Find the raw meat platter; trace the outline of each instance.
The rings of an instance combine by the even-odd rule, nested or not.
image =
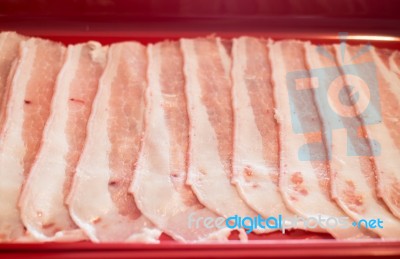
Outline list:
[[[153,37],[149,40],[142,37],[101,38],[95,34],[72,38],[16,26],[1,26],[6,29],[0,32],[0,200],[0,249],[7,253],[21,248],[31,255],[45,251],[65,256],[85,251],[92,256],[101,250],[105,256],[137,255],[156,257],[164,251],[171,256],[192,256],[198,252],[204,256],[223,256],[222,252],[232,249],[229,256],[262,256],[267,250],[278,249],[269,256],[297,256],[302,246],[301,255],[394,255],[399,253],[400,223],[400,81],[400,51],[397,37],[371,36],[363,38],[349,31],[330,38],[321,34],[270,33],[205,31]],[[70,252],[59,254],[64,248]]]

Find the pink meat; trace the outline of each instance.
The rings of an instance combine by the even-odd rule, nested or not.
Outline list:
[[[41,147],[31,170],[20,199],[21,216],[24,223],[30,233],[39,240],[69,240],[73,241],[85,239],[85,235],[74,223],[64,202],[65,197],[69,192],[72,179],[86,136],[86,125],[91,111],[92,103],[97,91],[98,82],[105,65],[106,57],[106,49],[94,42],[84,44],[72,45],[68,47],[66,61],[58,77],[52,104],[50,116],[45,128]],[[48,183],[51,178],[51,184]]]
[[[27,39],[23,36],[13,32],[2,32],[0,35],[0,130],[2,129],[3,121],[6,108],[7,101],[9,90],[10,83],[7,83],[8,78],[9,80],[13,79],[8,76],[12,77],[16,66],[19,50],[19,43]]]
[[[241,196],[252,208],[265,217],[282,215],[288,217],[294,216],[286,207],[278,189],[279,167],[279,145],[278,126],[274,114],[275,105],[273,95],[273,89],[271,77],[271,65],[269,59],[269,49],[265,40],[247,37],[243,37],[233,40],[233,66],[232,71],[234,115],[234,138],[233,179],[237,186]]]
[[[378,83],[383,122],[371,125],[365,125],[363,117],[356,116],[364,111],[362,107],[363,100],[369,101],[369,89],[362,86],[364,81],[354,80],[354,76],[343,74],[341,85],[358,87],[352,92],[357,93],[360,101],[352,102],[352,110],[350,115],[354,116],[357,120],[352,120],[351,124],[345,125],[346,130],[339,130],[337,135],[333,135],[332,153],[343,154],[339,157],[333,157],[338,160],[331,163],[333,176],[332,192],[339,205],[349,215],[356,220],[364,219],[379,218],[384,221],[384,228],[375,228],[370,230],[385,238],[398,238],[400,231],[400,221],[393,216],[382,201],[377,196],[377,190],[395,212],[396,205],[391,195],[396,193],[396,178],[397,170],[390,170],[391,165],[396,165],[398,158],[391,152],[399,152],[393,137],[396,137],[389,127],[394,126],[391,118],[395,118],[399,111],[395,107],[398,101],[392,91],[397,92],[395,82],[390,80],[390,76],[386,75],[387,69],[374,50],[366,52],[351,61],[349,57],[355,57],[360,47],[345,45],[345,60],[342,59],[342,48],[335,44],[336,58],[339,66],[352,65],[351,70],[354,75],[360,75],[367,79],[371,74],[366,74],[355,65],[360,63],[375,62],[376,72],[367,72],[376,74]],[[345,156],[347,145],[346,136],[350,131],[359,132],[359,138],[354,140],[368,142],[364,144],[369,148],[370,140],[376,140],[381,146],[381,154],[373,157],[363,156]],[[372,105],[373,112],[376,112],[377,106]],[[378,189],[376,189],[376,175],[378,179]],[[340,141],[335,141],[335,136],[339,137]],[[374,171],[375,165],[377,169],[375,177]],[[347,87],[348,94],[352,91]]]
[[[211,217],[215,219],[219,216],[201,205],[190,188],[185,184],[187,173],[187,155],[189,140],[189,121],[184,88],[185,80],[183,72],[183,59],[179,42],[164,42],[148,46],[149,66],[148,70],[149,88],[149,98],[146,119],[146,131],[142,149],[139,157],[131,190],[134,195],[139,209],[158,227],[178,241],[197,241],[214,238],[218,231],[217,227],[207,228],[202,225],[196,226],[195,222],[189,222],[191,218],[195,220],[201,217]]]
[[[24,180],[28,174],[33,163],[41,142],[43,129],[50,112],[50,106],[57,75],[65,59],[65,49],[61,44],[39,39],[32,38],[21,43],[18,65],[11,83],[9,96],[4,121],[4,126],[1,132],[0,139],[0,175],[2,180],[0,184],[0,196],[2,200],[0,204],[0,240],[14,240],[20,238],[24,233],[24,227],[21,221],[17,203]]]
[[[188,102],[188,108],[190,127],[189,133],[190,137],[189,148],[188,182],[201,203],[211,210],[220,215],[227,217],[235,215],[252,217],[256,214],[245,202],[240,196],[234,185],[231,184],[232,171],[233,135],[233,115],[231,93],[231,80],[230,76],[231,64],[229,49],[224,46],[219,38],[200,38],[194,40],[182,39],[181,43],[184,59],[184,70],[186,82],[186,94]]]
[[[394,215],[400,218],[400,174],[398,170],[400,167],[400,161],[397,159],[400,155],[400,87],[400,77],[390,70],[390,59],[391,51],[373,48],[371,52],[372,58],[376,65],[378,71],[377,75],[378,77],[381,108],[382,122],[379,126],[370,126],[366,127],[367,135],[376,140],[381,144],[381,155],[374,157],[378,182],[378,194],[385,202]]]
[[[346,217],[343,211],[331,200],[329,192],[331,178],[330,177],[325,144],[321,134],[323,129],[318,109],[314,99],[312,87],[312,81],[309,77],[305,54],[304,42],[289,40],[270,44],[270,56],[272,65],[274,88],[274,95],[277,109],[276,114],[280,129],[280,180],[279,184],[280,190],[287,205],[296,213],[304,217],[311,217],[319,215],[326,220],[330,217]],[[327,231],[336,238],[353,238],[362,236],[362,232],[357,229],[335,227],[333,228],[313,229],[317,231]],[[306,77],[296,79],[296,88],[291,90],[300,92],[290,92],[287,78],[290,72],[303,71]],[[290,112],[290,105],[295,106],[301,129],[312,128],[314,132],[294,132],[293,127],[296,119],[292,118]],[[299,160],[300,151],[305,144],[309,145],[306,151],[309,157],[304,160]],[[296,96],[292,100],[289,95]],[[312,157],[318,155],[317,159]]]
[[[400,51],[397,50],[392,52],[390,57],[389,60],[389,66],[392,71],[399,77],[400,77]]]
[[[76,224],[83,229],[92,241],[130,241],[135,240],[156,241],[160,233],[141,213],[135,204],[133,195],[128,192],[141,144],[141,140],[144,128],[145,94],[147,83],[146,75],[147,63],[146,49],[143,45],[133,42],[112,44],[108,52],[107,64],[100,81],[98,90],[88,124],[86,141],[79,161],[68,201],[71,215]]]

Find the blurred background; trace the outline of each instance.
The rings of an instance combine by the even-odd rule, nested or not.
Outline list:
[[[64,0],[57,1],[44,0],[0,0],[0,30],[12,30],[33,36],[40,36],[71,43],[92,39],[107,43],[119,40],[135,39],[147,43],[169,38],[204,36],[215,33],[224,37],[231,37],[239,35],[249,35],[278,38],[296,38],[320,40],[324,42],[337,39],[338,32],[349,32],[350,40],[377,40],[379,45],[382,41],[386,41],[385,46],[398,47],[397,42],[400,35],[400,1],[392,0],[238,0]]]

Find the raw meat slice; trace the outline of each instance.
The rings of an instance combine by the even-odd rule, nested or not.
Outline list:
[[[394,51],[393,51],[389,59],[389,65],[390,69],[394,72],[400,77],[400,51],[396,51],[398,50]]]
[[[28,174],[40,145],[43,129],[50,112],[50,105],[53,94],[56,78],[65,58],[65,48],[60,44],[40,39],[32,38],[21,43],[18,65],[11,83],[9,96],[4,121],[4,126],[1,132],[0,139],[0,188],[0,240],[8,241],[15,240],[24,235],[24,227],[21,221],[17,203],[24,180]]]
[[[57,79],[50,115],[43,134],[42,144],[28,177],[20,199],[21,216],[24,224],[32,235],[37,239],[42,241],[59,240],[66,240],[73,241],[87,239],[83,232],[78,228],[72,220],[64,201],[69,191],[73,175],[82,150],[86,134],[86,126],[93,100],[97,91],[98,82],[106,62],[106,48],[95,42],[91,42],[84,44],[72,45],[68,47],[66,61]],[[51,184],[48,183],[51,178]]]
[[[339,86],[344,86],[350,98],[351,109],[344,116],[352,119],[332,136],[334,140],[337,135],[341,141],[332,143],[332,154],[347,154],[348,145],[357,151],[358,156],[343,155],[333,158],[338,160],[332,164],[332,193],[340,207],[355,220],[379,218],[383,221],[383,228],[371,228],[370,230],[385,238],[398,238],[400,234],[400,221],[393,216],[377,195],[373,158],[363,154],[371,155],[371,150],[375,151],[376,139],[380,142],[383,159],[386,159],[386,150],[392,148],[388,145],[388,141],[382,134],[392,134],[385,128],[388,124],[388,112],[393,112],[393,97],[388,93],[392,87],[383,79],[382,70],[383,64],[376,63],[377,72],[357,66],[366,62],[372,62],[373,59],[369,51],[358,56],[359,47],[353,47],[344,44],[334,46],[335,50],[332,54],[340,66],[342,76],[335,80]],[[381,100],[383,123],[371,125],[366,125],[364,118],[376,116],[378,108],[375,103],[371,103],[372,109],[365,114],[362,105],[370,101],[369,95],[371,90],[364,80],[376,74]],[[380,178],[394,175],[390,171],[376,175]],[[391,194],[390,185],[386,187]],[[382,166],[382,160],[377,165]],[[351,90],[349,85],[356,88]],[[379,134],[374,133],[377,128]],[[391,160],[390,163],[398,163]],[[388,183],[386,178],[384,184]],[[341,58],[344,53],[344,59]],[[357,100],[353,99],[358,96]]]
[[[312,84],[314,90],[315,102],[317,105],[326,135],[325,136],[326,144],[330,153],[329,165],[331,170],[331,186],[335,182],[337,174],[355,170],[358,168],[352,167],[355,157],[351,158],[343,150],[337,149],[338,145],[346,145],[346,141],[342,142],[347,138],[346,132],[341,129],[350,129],[356,126],[353,114],[347,109],[347,116],[340,116],[332,115],[331,112],[337,109],[340,100],[350,104],[350,98],[347,92],[341,95],[340,99],[335,96],[331,90],[336,87],[339,89],[345,84],[340,78],[340,71],[335,59],[335,52],[332,45],[319,46],[318,47],[307,42],[305,45],[307,63],[310,70],[310,75],[313,79]],[[362,230],[366,237],[375,235],[367,231],[363,228]],[[349,163],[343,163],[343,161],[349,161]],[[358,231],[354,227],[352,231]],[[333,83],[331,83],[330,79],[333,79]]]
[[[261,39],[246,37],[242,37],[233,40],[232,54],[233,58],[232,78],[233,84],[234,130],[233,179],[242,198],[256,211],[265,217],[282,215],[284,217],[293,217],[294,215],[286,208],[278,188],[279,168],[279,145],[278,126],[274,116],[275,108],[271,77],[271,67],[269,59],[269,50],[267,46],[267,41]]]
[[[139,157],[132,184],[130,189],[135,197],[136,203],[141,212],[151,220],[154,224],[177,241],[196,241],[216,238],[217,232],[222,232],[222,239],[231,232],[214,228],[207,228],[199,224],[197,226],[191,220],[201,217],[210,217],[215,219],[219,216],[203,206],[199,202],[189,186],[185,185],[187,173],[187,155],[189,140],[189,124],[184,87],[185,81],[183,71],[183,59],[179,42],[162,42],[148,47],[149,66],[148,70],[149,90],[149,98],[146,119],[146,129],[142,149]]]
[[[0,35],[0,132],[3,125],[3,120],[6,108],[9,87],[11,84],[7,83],[8,77],[10,81],[16,67],[19,50],[19,46],[22,41],[27,39],[25,37],[14,32],[1,32]]]
[[[140,147],[143,130],[143,118],[145,107],[145,100],[144,96],[147,85],[146,75],[147,63],[146,48],[141,44],[134,42],[112,44],[108,51],[107,64],[99,83],[98,93],[95,98],[87,129],[87,137],[76,171],[68,200],[71,217],[80,228],[84,230],[91,240],[95,242],[105,241],[109,242],[132,241],[139,241],[156,242],[161,232],[154,228],[151,222],[143,216],[136,206],[132,194],[128,193]]]
[[[269,44],[273,75],[275,101],[276,105],[276,114],[280,129],[280,177],[279,184],[280,190],[287,205],[296,213],[307,218],[319,216],[327,221],[331,217],[342,218],[347,217],[329,196],[330,179],[329,170],[322,132],[322,123],[315,102],[309,73],[306,64],[304,42],[289,40]],[[334,227],[314,229],[316,231],[327,231],[336,238],[356,238],[364,235],[358,229]]]
[[[196,39],[182,39],[181,43],[184,59],[184,72],[186,80],[186,93],[188,104],[188,110],[190,126],[189,133],[190,139],[189,143],[188,172],[188,177],[187,181],[202,204],[219,215],[226,217],[237,215],[253,217],[257,214],[243,201],[235,187],[230,181],[232,176],[232,166],[231,162],[233,145],[233,115],[231,99],[231,81],[230,77],[231,61],[229,54],[219,38],[200,38]]]
[[[386,204],[395,216],[400,218],[400,172],[398,171],[400,167],[400,160],[397,158],[400,157],[400,81],[400,77],[390,70],[389,59],[391,55],[384,55],[388,52],[386,50],[378,49],[371,47],[371,55],[378,71],[377,75],[378,77],[380,95],[381,105],[381,116],[383,120],[380,124],[366,127],[366,131],[369,137],[377,141],[381,147],[381,153],[374,157],[376,167],[378,195],[384,200]]]

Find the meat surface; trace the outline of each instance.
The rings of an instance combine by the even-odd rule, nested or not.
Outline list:
[[[27,38],[14,32],[1,32],[0,35],[0,131],[2,130],[3,124],[9,90],[11,84],[7,81],[12,79],[13,74],[17,64],[19,51],[19,46],[22,41]]]
[[[299,41],[281,41],[270,44],[270,54],[273,71],[274,94],[277,112],[277,118],[280,129],[280,178],[279,187],[286,203],[294,212],[304,217],[311,217],[319,215],[326,220],[331,217],[346,217],[342,210],[331,200],[329,192],[330,180],[328,161],[324,140],[322,136],[323,128],[318,109],[313,95],[312,84],[306,62],[304,43]],[[350,228],[346,229],[340,228],[315,228],[314,231],[326,231],[336,238],[354,238],[363,236],[362,232],[357,229]]]
[[[390,85],[384,81],[381,70],[383,64],[377,65],[377,71],[363,68],[357,65],[373,60],[369,50],[361,55],[357,55],[359,47],[343,45],[334,45],[336,59],[343,75],[338,79],[342,80],[338,85],[344,85],[349,96],[355,96],[350,99],[350,108],[345,116],[353,119],[343,126],[344,129],[338,131],[340,142],[333,141],[332,148],[332,154],[348,154],[339,156],[336,163],[331,163],[331,169],[333,174],[332,183],[333,196],[341,208],[355,220],[368,219],[379,217],[384,223],[384,227],[370,230],[385,238],[398,238],[400,231],[400,222],[390,212],[377,195],[374,159],[370,157],[377,150],[372,140],[382,140],[380,149],[382,153],[379,157],[385,160],[386,152],[391,149],[384,137],[373,134],[372,129],[377,127],[381,131],[387,127],[388,118],[385,114],[392,104],[394,96],[389,96],[387,92]],[[371,99],[369,95],[374,86],[368,86],[362,77],[366,78],[376,73],[379,90],[380,99],[377,104],[382,106],[382,115],[383,123],[368,125],[362,123],[368,118],[377,116],[377,108],[376,103],[371,103],[373,109],[365,110],[364,104]],[[389,184],[387,188],[391,187],[391,182],[382,179],[382,174],[378,173],[380,184]],[[348,147],[356,151],[356,155],[349,155]],[[384,177],[393,175],[389,170]],[[367,79],[367,84],[373,82]],[[389,163],[396,163],[394,160]],[[333,140],[337,136],[333,135]],[[389,189],[389,193],[394,189]]]
[[[2,200],[0,204],[0,240],[12,241],[22,237],[25,232],[17,205],[20,193],[24,180],[27,176],[34,161],[41,142],[43,130],[50,112],[50,106],[56,79],[65,58],[65,47],[60,44],[40,39],[32,38],[26,41],[21,42],[18,64],[11,82],[10,91],[4,118],[4,125],[0,135],[0,178],[0,196]]]
[[[397,51],[393,51],[389,59],[389,66],[392,71],[399,77],[400,77],[400,51],[396,50]]]
[[[163,42],[148,46],[149,68],[148,67],[149,92],[148,108],[146,114],[146,131],[141,152],[138,161],[131,189],[139,209],[162,230],[176,240],[186,242],[217,238],[218,227],[208,228],[194,222],[200,217],[211,217],[215,219],[219,216],[200,204],[190,187],[185,184],[187,176],[187,155],[189,140],[189,121],[184,88],[185,80],[183,72],[183,59],[179,42]],[[230,231],[225,231],[225,236]],[[222,238],[227,238],[222,234]]]
[[[275,231],[284,232],[293,228],[322,234],[303,234],[310,238],[331,236],[338,239],[400,238],[400,101],[400,52],[366,45],[352,46],[344,44],[315,46],[309,42],[293,40],[274,41],[255,37],[242,37],[226,40],[213,36],[162,42],[145,45],[133,41],[117,43],[105,46],[93,41],[66,46],[52,41],[23,36],[13,32],[0,32],[0,242],[69,242],[73,241],[157,243],[169,237],[177,241],[191,243],[229,240],[238,236],[243,242],[254,237],[245,233],[249,229],[258,235]],[[275,233],[255,239],[276,238]],[[270,217],[267,225],[259,221]],[[288,234],[298,237],[299,230]]]
[[[374,107],[376,110],[380,108],[382,123],[375,125],[369,125],[365,127],[367,133],[370,138],[378,142],[380,146],[380,153],[374,156],[375,165],[376,165],[378,195],[384,200],[386,204],[395,216],[400,218],[400,160],[396,158],[400,157],[400,77],[390,70],[390,57],[391,51],[382,50],[382,49],[371,48],[370,56],[376,66],[379,86],[380,107]],[[361,57],[359,61],[368,61],[363,59],[367,59],[369,56]]]
[[[233,133],[233,115],[231,99],[231,90],[232,85],[230,77],[231,61],[230,55],[220,38],[199,38],[197,39],[182,39],[181,43],[184,59],[184,71],[186,83],[186,92],[190,127],[189,132],[190,138],[188,156],[188,181],[200,202],[208,208],[221,216],[227,217],[236,215],[254,217],[256,213],[245,202],[240,196],[235,186],[231,184],[232,171]]]
[[[271,75],[271,65],[269,59],[269,51],[266,40],[247,37],[242,37],[233,40],[233,66],[232,70],[234,118],[234,142],[233,179],[242,198],[256,211],[265,217],[281,215],[285,217],[295,216],[286,208],[278,188],[279,170],[279,132],[277,123],[274,116],[275,108]]]
[[[19,202],[21,210],[22,219],[29,232],[37,239],[42,241],[59,240],[75,241],[85,239],[85,235],[73,222],[64,201],[69,192],[72,179],[86,136],[86,127],[93,101],[97,91],[98,83],[106,62],[106,48],[95,42],[91,42],[84,44],[72,45],[68,47],[66,61],[57,79],[50,115],[49,119],[44,130],[42,145],[30,172]],[[48,183],[51,178],[51,184]]]
[[[331,45],[317,46],[307,43],[305,45],[307,61],[309,67],[311,71],[310,76],[314,79],[313,86],[315,99],[323,125],[325,133],[325,139],[328,152],[330,152],[329,164],[331,171],[331,185],[334,186],[337,174],[342,174],[343,172],[355,170],[358,168],[352,168],[352,163],[346,164],[342,161],[354,159],[349,153],[337,148],[338,145],[344,145],[346,148],[346,140],[349,137],[343,129],[349,129],[348,134],[356,126],[358,121],[353,119],[355,115],[351,109],[347,109],[343,111],[340,110],[341,102],[350,103],[350,93],[345,92],[339,96],[335,95],[336,91],[332,91],[332,89],[341,89],[345,84],[341,77],[341,73],[335,58],[335,51]],[[374,236],[371,232],[362,229],[365,237]],[[331,114],[332,110],[338,114]],[[320,49],[323,49],[323,55]],[[356,231],[356,229],[350,229],[350,230]]]
[[[160,233],[147,218],[143,216],[136,206],[133,195],[128,192],[141,144],[141,140],[144,129],[145,93],[147,86],[146,72],[147,66],[146,47],[136,42],[112,44],[108,52],[106,67],[101,77],[97,94],[95,98],[87,129],[87,138],[79,161],[68,201],[71,216],[75,222],[89,237],[93,242],[108,241],[106,242],[139,241],[156,242]]]

